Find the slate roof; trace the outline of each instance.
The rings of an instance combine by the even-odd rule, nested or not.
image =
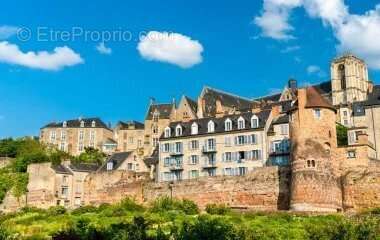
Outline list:
[[[259,119],[259,129],[263,129],[269,116],[271,111],[269,110],[264,110],[256,114],[251,113],[247,113],[237,114],[225,116],[222,118],[204,118],[191,121],[187,122],[174,122],[170,123],[169,127],[171,128],[171,138],[176,138],[175,133],[175,129],[179,123],[182,127],[182,137],[191,136],[195,136],[191,134],[191,126],[195,121],[198,125],[198,135],[204,135],[208,134],[221,133],[225,132],[225,120],[230,119],[232,122],[232,131],[229,132],[246,130],[251,129],[251,116],[256,115]],[[237,125],[238,119],[242,116],[245,120],[245,129],[237,129]],[[215,124],[215,131],[212,133],[208,133],[208,124],[211,119]],[[161,137],[162,140],[169,139],[164,137],[164,132]]]
[[[123,162],[133,153],[131,152],[118,152],[120,153],[115,153],[110,156],[107,160],[105,164],[98,170],[101,171],[107,171],[107,163],[109,162],[113,162],[113,170],[118,169]]]
[[[79,163],[71,163],[69,166],[69,167],[72,171],[83,172],[94,172],[101,166],[97,164]]]
[[[202,97],[205,101],[206,103],[204,115],[206,117],[210,117],[215,116],[216,110],[216,103],[218,99],[222,104],[224,106],[230,107],[234,107],[238,110],[242,111],[250,109],[252,104],[252,101],[246,98],[241,97],[236,95],[219,90],[208,87],[205,87],[202,92]]]
[[[173,104],[171,103],[167,104],[154,104],[150,105],[146,118],[148,120],[152,120],[153,118],[153,113],[157,110],[159,114],[159,118],[162,119],[169,119],[173,108]]]
[[[278,116],[273,120],[272,125],[283,124],[289,123],[289,116],[287,114],[283,114]]]
[[[257,98],[254,99],[254,101],[263,101],[267,102],[270,101],[275,102],[279,101],[282,94],[283,93],[278,93],[276,94],[264,96]]]
[[[134,129],[138,129],[143,130],[144,128],[144,124],[140,122],[136,121],[130,121],[126,122],[122,121],[119,121],[117,125],[119,126],[121,130],[130,129],[128,128],[134,127]]]
[[[57,164],[59,165],[52,165],[51,167],[56,173],[61,174],[65,174],[72,175],[72,172],[69,170],[70,169],[61,164]]]
[[[86,128],[90,128],[92,127],[92,123],[94,120],[95,124],[95,127],[98,128],[104,128],[109,129],[107,125],[99,118],[85,118],[81,119],[66,120],[67,127],[68,128],[80,128],[80,124],[82,120],[84,123],[84,127]],[[53,122],[48,124],[41,128],[59,128],[63,127],[63,122]]]
[[[323,95],[330,94],[332,91],[331,85],[331,81],[325,81],[327,82],[323,82],[312,86],[319,92],[319,93]]]
[[[380,85],[375,85],[373,88],[373,89],[372,93],[369,94],[368,99],[368,100],[364,102],[364,106],[367,106],[380,105]]]
[[[197,102],[186,96],[184,96],[187,101],[189,105],[189,106],[196,115],[198,107],[198,106]]]
[[[159,147],[157,146],[154,150],[152,154],[150,154],[152,155],[143,159],[145,160],[143,160],[147,167],[150,167],[152,165],[157,165],[159,161]]]

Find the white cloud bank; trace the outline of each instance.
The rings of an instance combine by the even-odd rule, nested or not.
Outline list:
[[[7,39],[16,34],[19,30],[19,28],[14,26],[2,25],[4,26],[0,26],[0,40],[2,40]]]
[[[261,28],[263,37],[267,37],[279,40],[289,40],[296,37],[292,34],[294,28],[289,22],[292,10],[298,7],[303,7],[308,15],[313,18],[317,18],[321,19],[324,25],[332,28],[333,32],[339,43],[336,49],[340,52],[351,52],[358,55],[366,60],[370,67],[380,70],[380,46],[379,42],[380,34],[380,4],[375,7],[375,9],[368,11],[362,15],[350,14],[348,9],[343,0],[264,0],[263,10],[260,16],[254,17],[254,23]]]
[[[112,49],[108,47],[106,47],[104,42],[99,43],[96,47],[96,49],[100,54],[109,55],[112,53]]]
[[[151,31],[145,36],[141,38],[137,48],[141,56],[146,59],[152,61],[156,61],[165,62],[179,66],[183,68],[189,68],[193,66],[202,62],[202,57],[203,47],[198,41],[194,40],[187,36],[178,33],[174,33]]]
[[[42,51],[36,52],[31,51],[29,52],[22,52],[17,45],[5,41],[0,42],[0,62],[22,66],[35,69],[40,69],[45,70],[56,71],[60,70],[65,67],[68,67],[83,63],[84,61],[79,54],[75,53],[73,50],[66,46],[62,47],[56,47],[53,52]]]

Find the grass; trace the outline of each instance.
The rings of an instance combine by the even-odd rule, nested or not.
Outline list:
[[[336,240],[355,239],[380,239],[380,220],[379,209],[369,211],[353,216],[335,215],[313,216],[300,215],[289,213],[259,213],[255,212],[239,213],[231,211],[224,206],[213,206],[208,208],[211,213],[199,213],[198,208],[190,201],[181,201],[164,198],[159,199],[148,207],[141,206],[128,199],[113,205],[104,205],[97,207],[88,206],[71,211],[66,211],[57,207],[46,210],[30,208],[12,214],[0,216],[0,239],[50,239],[58,234],[73,234],[68,239],[182,239],[194,240],[199,239],[261,239],[265,240],[288,239],[332,239]]]

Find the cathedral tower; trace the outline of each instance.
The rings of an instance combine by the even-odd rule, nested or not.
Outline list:
[[[363,101],[367,99],[367,94],[369,85],[368,72],[367,67],[364,61],[352,55],[346,55],[341,57],[334,60],[331,65],[331,75],[332,93],[333,105],[346,105],[358,101]]]
[[[297,98],[290,112],[290,129],[292,144],[292,161],[291,165],[292,175],[290,203],[290,209],[296,211],[309,211],[332,212],[340,211],[342,207],[342,197],[340,188],[339,173],[339,164],[335,156],[337,151],[336,126],[336,111],[332,105],[320,95],[320,94],[313,86],[308,88],[298,89]]]

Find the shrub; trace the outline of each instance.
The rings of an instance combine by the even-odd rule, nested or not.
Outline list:
[[[186,214],[191,215],[197,214],[199,211],[198,206],[193,202],[189,200],[183,199],[185,200],[180,200],[172,199],[168,197],[163,197],[158,199],[157,199],[153,202],[152,209],[151,207],[152,212],[162,212],[174,210],[181,211]]]
[[[209,204],[207,205],[206,206],[206,212],[210,214],[217,215],[224,215],[230,212],[231,210],[230,208],[225,205],[219,204],[221,205],[215,204]]]
[[[118,205],[120,207],[126,210],[131,211],[143,211],[144,209],[144,207],[138,204],[133,200],[129,198],[125,198],[125,199],[121,201]]]
[[[52,216],[56,216],[61,215],[66,213],[66,209],[62,206],[52,206],[54,207],[50,207],[47,211],[47,215],[48,214]]]
[[[85,205],[87,206],[82,206],[71,211],[71,214],[75,215],[79,215],[91,212],[97,212],[98,210],[98,208],[94,206],[90,205]]]

